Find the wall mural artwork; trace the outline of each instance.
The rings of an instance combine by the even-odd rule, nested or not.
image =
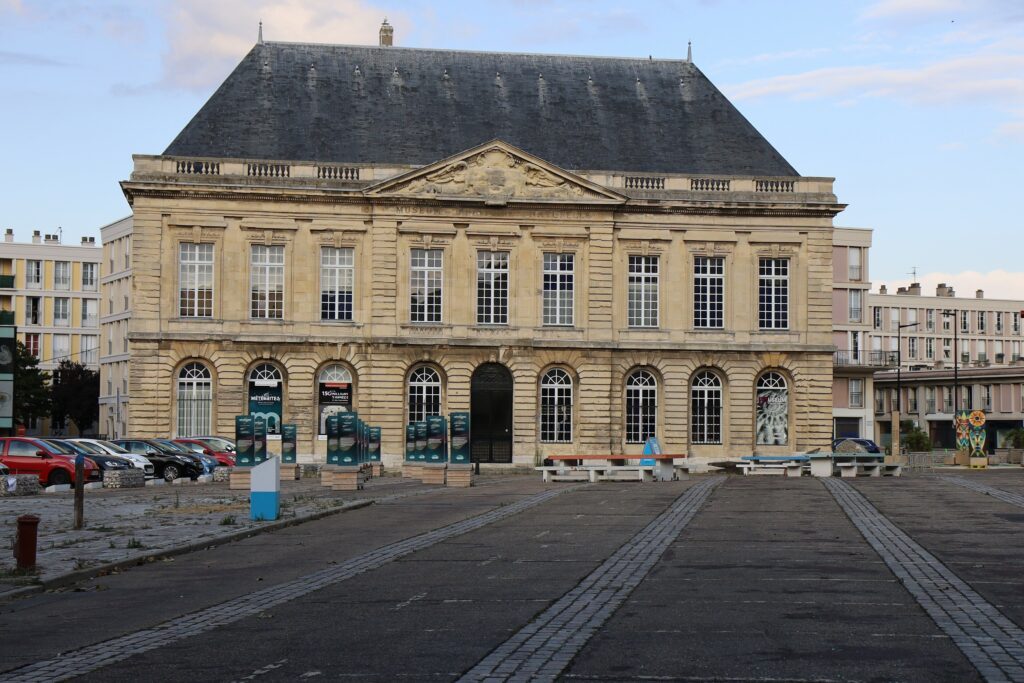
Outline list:
[[[788,441],[788,390],[784,387],[779,388],[759,388],[756,397],[756,445],[785,445]]]

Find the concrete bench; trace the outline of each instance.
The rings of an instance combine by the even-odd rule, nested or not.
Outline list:
[[[591,466],[586,468],[589,473],[591,482],[610,481],[633,481],[650,482],[654,481],[655,466],[638,466]],[[635,474],[633,477],[628,476],[624,477],[620,475],[630,475]]]
[[[798,477],[810,469],[810,458],[805,455],[793,455],[789,456],[744,456],[740,459],[744,461],[738,468],[746,475],[784,475],[790,477]]]
[[[878,463],[852,462],[839,462],[834,465],[839,470],[841,478],[850,478],[860,476],[880,477],[882,473],[882,465]]]
[[[542,472],[542,480],[546,483],[560,481],[590,481],[590,476],[586,468],[570,467],[562,465],[556,466],[543,466],[535,467],[535,470]]]
[[[900,477],[902,473],[902,465],[898,464],[883,464],[882,467],[882,476]]]

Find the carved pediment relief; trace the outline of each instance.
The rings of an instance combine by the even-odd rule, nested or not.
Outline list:
[[[621,203],[626,200],[623,196],[565,171],[502,142],[496,141],[449,159],[385,182],[366,191],[372,195],[386,195],[421,198],[482,200],[487,203],[502,204],[511,201],[566,201],[590,203]]]

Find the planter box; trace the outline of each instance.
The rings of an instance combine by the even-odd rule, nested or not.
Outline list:
[[[229,490],[243,490],[247,491],[251,489],[251,467],[239,467],[233,469],[229,475]]]
[[[446,486],[451,487],[471,487],[473,476],[473,465],[469,464],[449,464],[447,469]]]
[[[447,465],[446,463],[426,463],[421,466],[421,479],[424,484],[441,486],[445,485]]]

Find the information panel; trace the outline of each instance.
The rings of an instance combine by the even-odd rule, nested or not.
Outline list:
[[[415,459],[416,445],[416,427],[414,423],[409,423],[406,427],[405,461],[410,461]]]
[[[452,412],[450,418],[450,431],[451,435],[450,442],[450,462],[458,464],[470,464],[470,414],[467,412]]]
[[[343,413],[339,415],[339,465],[350,466],[357,464],[357,428],[358,416],[354,411],[349,413]]]
[[[369,448],[369,461],[376,463],[381,462],[381,427],[377,426],[368,428],[369,440],[368,444]]]
[[[419,422],[415,423],[416,433],[416,455],[415,459],[418,461],[426,461],[427,441],[428,434],[427,429],[427,424],[424,420]]]
[[[327,465],[336,465],[340,464],[340,451],[339,447],[340,433],[340,414],[332,414],[326,417],[327,451]]]
[[[235,456],[236,466],[254,466],[254,432],[253,417],[246,415],[241,415],[235,417],[235,437],[236,447]]]
[[[296,450],[297,432],[295,423],[284,423],[282,426],[282,448],[281,452],[282,458],[282,462],[286,464],[296,464]]]
[[[428,433],[427,437],[426,460],[433,463],[445,462],[447,459],[446,444],[446,421],[444,417],[440,416],[429,416],[427,419],[427,427]]]
[[[253,464],[257,465],[263,462],[267,459],[267,423],[263,418],[257,417],[253,419]]]

